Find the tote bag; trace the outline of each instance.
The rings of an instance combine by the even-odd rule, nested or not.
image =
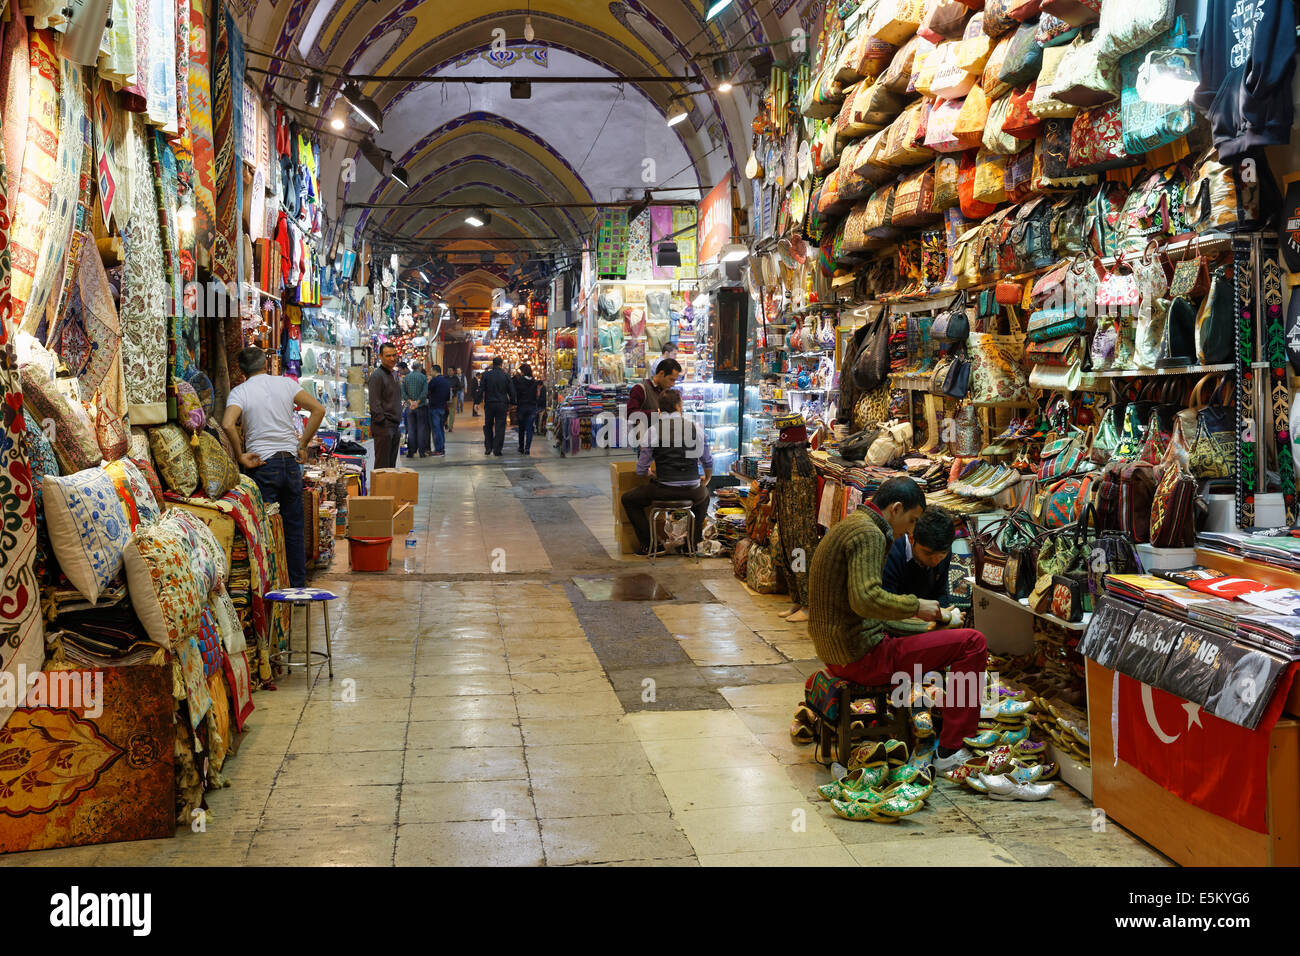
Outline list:
[[[973,331],[966,342],[972,366],[969,399],[974,405],[1002,405],[1025,406],[1033,404],[1032,394],[1023,362],[1023,345],[1020,336]]]
[[[1170,31],[1136,50],[1121,57],[1119,67],[1121,90],[1120,98],[1123,142],[1126,150],[1133,154],[1144,153],[1173,142],[1187,134],[1194,122],[1191,103],[1173,104],[1149,102],[1140,96],[1137,89],[1138,73],[1148,54],[1157,51],[1187,51],[1187,33],[1185,20],[1180,16]]]

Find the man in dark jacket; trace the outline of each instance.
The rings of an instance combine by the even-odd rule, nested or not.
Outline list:
[[[396,466],[400,442],[399,427],[402,416],[402,407],[400,387],[394,372],[398,356],[396,347],[389,342],[380,346],[380,364],[369,377],[368,386],[372,436],[375,444],[375,468],[392,468]]]
[[[503,369],[501,356],[492,359],[492,367],[481,376],[481,398],[484,408],[485,455],[503,456],[508,407],[518,402],[513,381]]]
[[[710,498],[708,486],[712,476],[713,460],[703,429],[681,414],[681,395],[676,390],[668,389],[658,395],[658,412],[640,448],[636,472],[641,476],[653,473],[651,482],[628,491],[621,496],[622,505],[638,537],[640,555],[648,555],[650,550],[650,530],[646,507],[656,501],[671,500],[691,501],[695,518],[694,543],[698,547],[704,530]]]
[[[914,595],[919,598],[937,601],[949,614],[945,626],[957,626],[951,616],[953,600],[949,588],[952,543],[955,539],[955,527],[951,515],[942,508],[928,507],[918,520],[912,532],[895,540],[887,556],[882,579],[885,590],[898,595]],[[886,622],[886,630],[892,634],[915,633],[930,629],[929,623],[914,619]]]
[[[443,375],[441,366],[436,364],[431,367],[432,376],[428,385],[428,400],[430,420],[433,432],[434,446],[434,457],[445,456],[445,426],[448,404],[452,395],[451,383],[447,376]]]
[[[517,402],[517,423],[519,442],[518,452],[529,456],[535,424],[539,409],[545,402],[545,388],[540,381],[533,378],[531,366],[526,363],[521,366],[520,374],[515,383]]]

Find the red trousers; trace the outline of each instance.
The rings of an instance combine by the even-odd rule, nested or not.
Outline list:
[[[863,658],[841,667],[828,666],[827,670],[834,676],[862,685],[875,686],[897,683],[905,677],[907,681],[916,682],[918,667],[920,674],[948,669],[950,684],[960,687],[957,693],[945,694],[940,710],[943,720],[939,743],[943,748],[960,749],[965,737],[974,736],[977,731],[980,707],[979,695],[965,690],[978,686],[976,682],[987,666],[987,647],[984,635],[978,630],[965,628],[933,631],[898,637],[886,637]]]

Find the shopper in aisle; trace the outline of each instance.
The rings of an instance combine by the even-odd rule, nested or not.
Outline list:
[[[221,425],[235,452],[238,462],[257,483],[265,503],[279,503],[283,526],[291,587],[306,587],[306,558],[301,465],[306,459],[306,451],[325,415],[325,408],[293,379],[266,374],[266,354],[261,348],[249,347],[237,352],[236,361],[246,380],[230,391]],[[309,418],[300,435],[295,405],[308,411]]]
[[[629,419],[637,412],[652,413],[660,409],[659,398],[663,392],[673,388],[683,368],[675,359],[663,359],[657,364],[653,375],[632,387],[629,393],[627,408]],[[649,415],[644,416],[648,421]]]
[[[407,407],[408,432],[407,437],[407,458],[427,457],[430,451],[430,419],[428,403],[428,378],[424,375],[422,363],[416,362],[413,369],[402,380],[402,391]]]
[[[681,412],[681,394],[670,388],[657,396],[659,413],[640,446],[636,470],[638,475],[652,475],[651,482],[624,492],[621,502],[634,528],[640,545],[637,554],[645,556],[650,554],[650,531],[646,508],[654,502],[668,500],[690,500],[694,516],[694,546],[699,547],[708,513],[710,494],[708,486],[713,474],[713,460],[704,430]]]
[[[514,384],[509,375],[502,368],[503,362],[501,356],[493,357],[491,368],[482,375],[480,396],[484,410],[485,455],[502,456],[503,451],[508,409],[517,401]]]
[[[949,668],[956,694],[945,695],[942,705],[943,725],[933,766],[941,774],[972,758],[962,739],[976,734],[980,708],[978,680],[988,664],[985,635],[974,629],[954,629],[891,637],[885,633],[885,622],[913,618],[940,623],[947,617],[938,600],[890,593],[882,581],[886,560],[895,539],[910,533],[925,510],[925,494],[912,478],[896,477],[883,482],[871,501],[834,525],[820,542],[813,557],[810,576],[811,610],[809,629],[817,653],[832,675],[863,685],[878,686],[911,679],[917,666],[922,674]]]
[[[448,405],[447,432],[454,432],[454,425],[457,412],[461,411],[464,386],[464,381],[458,368],[452,368],[449,378],[452,392],[452,398]]]
[[[448,407],[452,394],[450,379],[442,373],[441,365],[435,364],[430,367],[433,377],[429,380],[427,389],[429,414],[433,437],[433,457],[445,457],[445,425]]]
[[[398,354],[395,346],[390,343],[382,343],[379,353],[380,363],[368,379],[368,387],[371,422],[371,431],[375,446],[375,468],[396,468],[400,440],[399,428],[402,415],[401,391],[395,372]]]
[[[522,454],[529,455],[538,411],[545,401],[545,387],[541,382],[533,378],[531,366],[526,363],[521,366],[520,375],[515,384],[519,443],[518,451]]]

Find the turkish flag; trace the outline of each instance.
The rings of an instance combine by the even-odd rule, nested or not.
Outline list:
[[[1116,672],[1111,690],[1116,722],[1115,745],[1120,758],[1184,801],[1257,832],[1267,833],[1267,770],[1270,735],[1281,711],[1297,667],[1291,665],[1281,677],[1255,731],[1216,717],[1195,704]],[[1113,755],[1093,753],[1093,760],[1113,759]]]

